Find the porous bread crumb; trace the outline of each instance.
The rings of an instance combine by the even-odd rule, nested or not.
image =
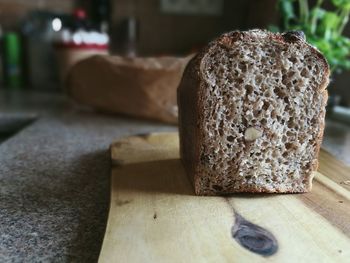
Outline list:
[[[200,61],[200,75],[203,80],[200,85],[202,99],[199,108],[200,119],[199,124],[200,139],[198,144],[199,162],[196,168],[195,183],[197,193],[204,194],[243,192],[304,192],[309,190],[311,186],[312,172],[317,165],[317,155],[324,125],[326,88],[325,77],[328,73],[328,66],[319,56],[317,51],[303,41],[287,43],[275,35],[264,31],[257,30],[244,33],[242,37],[225,45],[217,44],[208,49]],[[255,127],[255,135],[247,134],[247,129]]]

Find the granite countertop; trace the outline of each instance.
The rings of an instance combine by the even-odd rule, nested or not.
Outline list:
[[[110,167],[109,146],[114,139],[128,135],[147,132],[176,130],[176,127],[152,122],[114,116],[102,115],[78,108],[61,95],[29,92],[16,92],[11,94],[0,92],[0,119],[13,118],[30,118],[34,121],[25,128],[0,144],[0,262],[96,262],[99,254],[103,238],[108,214],[109,198]],[[350,165],[350,126],[329,120],[326,125],[324,147],[339,158]]]

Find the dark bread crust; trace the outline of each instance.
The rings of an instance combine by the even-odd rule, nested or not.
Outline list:
[[[230,48],[239,40],[250,41],[251,36],[249,32],[245,32],[234,31],[225,34],[213,41],[191,60],[187,66],[180,84],[178,90],[179,120],[180,142],[180,150],[181,158],[187,173],[194,185],[195,193],[199,195],[206,195],[229,194],[233,191],[226,192],[225,190],[213,191],[209,191],[206,189],[201,189],[198,179],[201,175],[198,170],[200,163],[200,144],[203,140],[205,131],[202,126],[204,117],[203,113],[204,109],[204,90],[206,81],[201,70],[203,57],[213,49],[214,50],[219,47],[224,48]],[[267,33],[269,38],[273,41],[278,42],[284,45],[294,44],[296,43],[303,48],[308,48],[318,59],[321,65],[321,69],[324,73],[322,82],[317,91],[323,95],[323,103],[322,107],[325,107],[328,95],[326,88],[328,84],[330,71],[327,61],[321,53],[315,48],[307,43],[298,35],[293,35],[293,33],[279,34]],[[250,185],[245,185],[240,188],[239,192],[263,193],[296,193],[305,192],[311,190],[311,183],[312,177],[311,174],[309,182],[305,183],[305,187],[297,187],[291,190],[287,190],[277,188],[272,191]],[[319,123],[321,123],[321,128],[316,140],[316,150],[314,154],[311,168],[314,172],[318,166],[318,156],[322,140],[324,127],[324,114],[319,115]],[[250,150],[248,146],[244,151]]]
[[[199,103],[198,99],[199,97],[198,90],[200,83],[200,74],[195,65],[197,65],[199,57],[197,56],[192,58],[185,69],[182,79],[177,90],[178,113],[179,123],[180,143],[180,151],[181,159],[192,182],[194,185],[194,175],[197,174],[196,169],[198,163],[199,147],[199,110]],[[192,106],[193,102],[197,105]],[[193,147],[190,145],[196,145]]]

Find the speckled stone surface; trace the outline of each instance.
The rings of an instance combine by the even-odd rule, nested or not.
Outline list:
[[[0,262],[96,262],[99,254],[103,238],[108,214],[110,171],[110,159],[108,149],[111,142],[118,137],[147,132],[176,130],[175,127],[144,121],[96,114],[78,110],[60,96],[24,96],[19,94],[20,98],[15,98],[17,106],[10,101],[0,97],[0,118],[21,114],[34,114],[39,119],[0,145]],[[350,148],[342,147],[350,143],[350,127],[330,121],[326,131],[325,147],[333,153],[340,151],[341,155],[350,156]],[[347,144],[339,138],[339,134],[346,140]]]
[[[62,109],[62,113],[48,114],[40,118],[35,122],[0,145],[0,262],[96,262],[98,257],[104,234],[108,212],[109,198],[110,164],[109,146],[113,139],[126,135],[163,130],[174,130],[174,127],[149,122],[76,111],[69,108]]]

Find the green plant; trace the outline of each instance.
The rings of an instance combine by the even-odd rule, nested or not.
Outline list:
[[[327,10],[322,7],[324,0],[317,0],[316,4],[310,8],[309,5],[308,0],[278,0],[278,8],[281,13],[282,19],[282,29],[271,25],[270,30],[275,31],[302,30],[305,34],[308,42],[318,48],[326,57],[330,65],[332,72],[339,72],[345,69],[350,69],[350,39],[342,34],[349,19],[350,9],[350,0],[331,0],[335,10]]]

